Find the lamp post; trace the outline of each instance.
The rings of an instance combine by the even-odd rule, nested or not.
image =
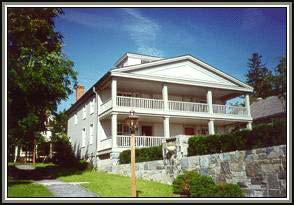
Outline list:
[[[138,120],[138,116],[136,116],[134,111],[132,110],[131,110],[128,117],[126,119],[128,125],[130,129],[131,133],[130,145],[131,149],[131,195],[132,197],[136,197],[136,184],[135,161],[135,134],[137,126]]]

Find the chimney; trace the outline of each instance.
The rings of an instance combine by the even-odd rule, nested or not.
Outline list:
[[[82,98],[82,96],[84,93],[84,86],[80,85],[77,85],[76,88],[76,101],[78,101],[81,96]]]

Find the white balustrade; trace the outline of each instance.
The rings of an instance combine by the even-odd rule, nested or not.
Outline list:
[[[138,147],[149,147],[158,146],[162,144],[164,137],[152,136],[135,136],[135,146]],[[117,138],[117,146],[123,148],[130,147],[130,136],[118,135]]]
[[[163,109],[163,100],[156,99],[140,98],[133,97],[117,96],[117,106],[138,108],[151,109]]]
[[[116,102],[118,107],[122,107],[139,108],[154,110],[160,110],[164,111],[164,101],[160,99],[156,99],[140,98],[135,97],[117,96]],[[181,101],[170,101],[169,99],[168,104],[169,110],[174,111],[185,112],[189,112],[208,113],[208,104],[204,103],[187,102]],[[225,105],[213,104],[213,113],[216,114],[231,115],[246,116],[248,115],[248,111],[246,107],[235,106]],[[112,100],[108,99],[105,103],[101,105],[101,113],[102,113],[108,110],[112,107]]]
[[[101,106],[101,110],[100,114],[106,111],[112,107],[112,102],[111,98],[107,100],[106,99],[105,104],[104,102]]]
[[[182,101],[169,101],[169,109],[172,110],[179,111],[196,112],[208,112],[208,105],[203,103],[184,102]]]
[[[213,113],[220,114],[232,115],[247,116],[248,114],[247,108],[245,107],[237,106],[223,105],[213,104]]]

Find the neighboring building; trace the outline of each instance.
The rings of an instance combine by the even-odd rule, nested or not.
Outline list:
[[[76,101],[67,112],[69,117],[68,122],[68,134],[76,155],[82,158],[88,158],[98,156],[98,159],[117,159],[119,152],[129,148],[130,142],[130,135],[128,127],[125,123],[125,119],[128,115],[130,110],[134,110],[139,117],[139,126],[136,141],[136,147],[156,146],[161,144],[163,139],[178,135],[202,135],[228,132],[237,124],[251,129],[251,122],[249,94],[253,92],[253,88],[231,76],[189,55],[165,59],[151,56],[129,53],[125,53],[115,64],[115,68],[111,69],[84,94],[84,86],[78,85],[76,89]],[[239,96],[245,96],[245,107],[226,105],[226,101]]]
[[[275,96],[271,96],[264,99],[259,98],[254,102],[252,103],[250,107],[251,111],[251,115],[253,119],[254,124],[271,122],[276,119],[286,119],[287,115],[286,105],[286,101],[281,97]]]

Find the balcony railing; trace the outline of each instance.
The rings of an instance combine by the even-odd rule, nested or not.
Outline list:
[[[135,146],[138,147],[149,147],[158,146],[162,144],[164,137],[152,136],[135,136]],[[130,136],[118,135],[117,138],[117,146],[121,148],[131,147],[130,146]]]
[[[207,113],[208,111],[208,105],[203,103],[194,103],[190,102],[174,101],[168,101],[169,106],[169,110],[183,111],[190,112],[203,112]]]
[[[248,114],[247,108],[245,107],[236,106],[224,105],[213,104],[213,113],[221,114],[232,115],[247,116]]]
[[[153,109],[163,109],[163,100],[153,99],[143,98],[129,97],[121,96],[117,96],[117,106],[128,107],[138,108]]]
[[[116,103],[117,107],[121,107],[138,108],[150,110],[160,110],[164,111],[164,100],[158,99],[139,98],[135,97],[117,96]],[[172,101],[168,100],[168,109],[172,111],[185,112],[208,113],[208,104],[204,103],[189,102],[179,101]],[[227,105],[213,104],[213,113],[218,114],[236,116],[248,116],[248,111],[246,107],[234,106]],[[101,105],[101,113],[102,113],[113,107],[112,106],[112,99],[108,99],[105,103]]]

